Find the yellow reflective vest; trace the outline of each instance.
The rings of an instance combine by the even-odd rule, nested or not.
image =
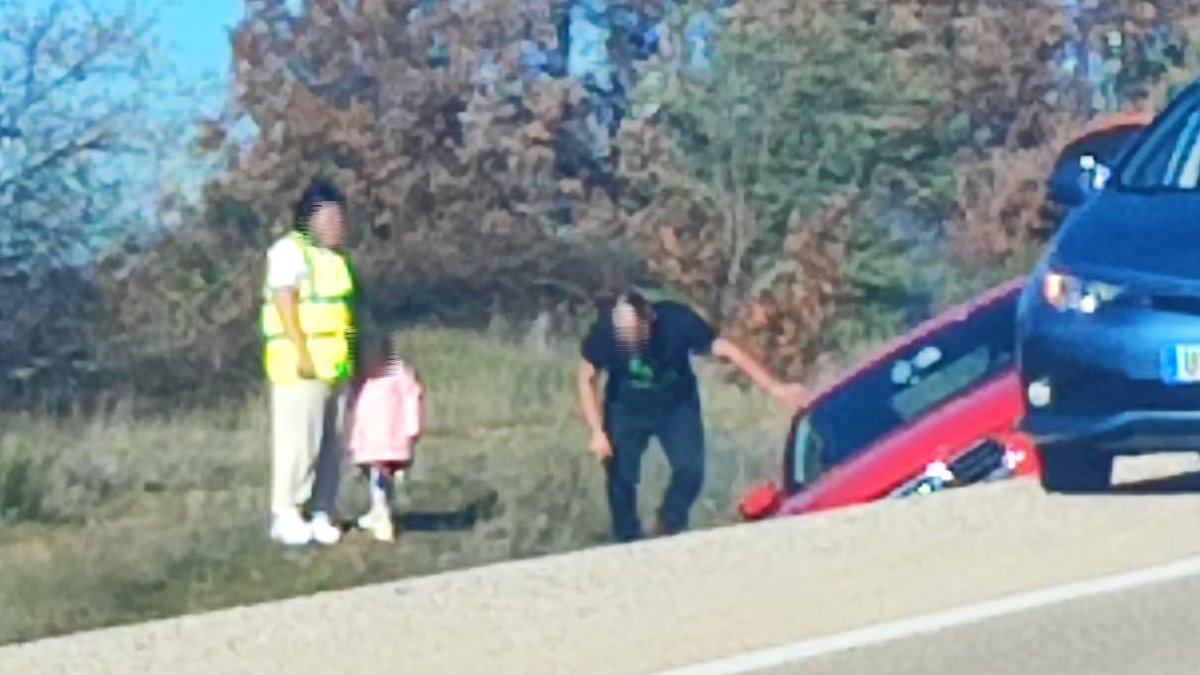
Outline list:
[[[350,344],[355,332],[353,312],[354,281],[347,261],[340,253],[319,249],[304,235],[294,231],[285,238],[299,248],[305,259],[308,273],[298,289],[298,314],[301,331],[305,337],[317,380],[331,384],[344,381],[350,376],[352,364]],[[264,368],[268,380],[275,384],[291,384],[299,382],[299,352],[287,336],[271,289],[264,280],[263,301],[260,324],[264,343]]]

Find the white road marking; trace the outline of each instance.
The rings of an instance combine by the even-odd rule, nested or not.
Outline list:
[[[655,675],[738,675],[786,665],[826,655],[914,637],[1066,602],[1200,575],[1200,556],[1161,566],[1009,596],[978,604],[887,622],[824,637],[808,639],[777,647],[759,650],[661,672]]]

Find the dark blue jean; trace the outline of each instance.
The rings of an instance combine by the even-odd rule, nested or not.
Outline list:
[[[637,540],[643,536],[637,505],[637,493],[643,456],[651,438],[657,438],[665,453],[671,472],[670,480],[658,512],[660,533],[675,534],[688,528],[690,510],[701,492],[705,469],[705,440],[699,397],[693,396],[667,407],[632,405],[618,401],[606,405],[605,425],[614,452],[606,466],[608,499],[612,521],[612,533],[614,541],[625,542]]]

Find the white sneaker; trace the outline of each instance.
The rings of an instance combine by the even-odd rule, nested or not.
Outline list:
[[[274,514],[270,531],[270,536],[272,540],[288,546],[303,546],[309,544],[313,535],[311,528],[296,510]]]
[[[390,511],[385,507],[374,507],[358,519],[357,525],[360,529],[371,532],[373,537],[377,540],[387,542],[395,541],[395,530]]]
[[[327,514],[318,512],[314,514],[310,525],[313,539],[323,545],[332,545],[338,543],[341,537],[342,533],[341,529],[334,525],[330,520]]]

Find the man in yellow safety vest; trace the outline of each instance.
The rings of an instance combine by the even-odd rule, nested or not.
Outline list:
[[[355,327],[354,308],[355,282],[347,259],[337,250],[345,238],[342,196],[332,184],[320,180],[312,182],[302,195],[296,209],[294,229],[274,243],[268,252],[261,321],[265,373],[270,383],[272,407],[272,437],[271,538],[288,546],[311,543],[334,544],[340,539],[341,531],[331,520],[340,470],[340,441],[345,402],[344,387],[352,372]],[[311,521],[304,518],[302,508],[310,500]]]

